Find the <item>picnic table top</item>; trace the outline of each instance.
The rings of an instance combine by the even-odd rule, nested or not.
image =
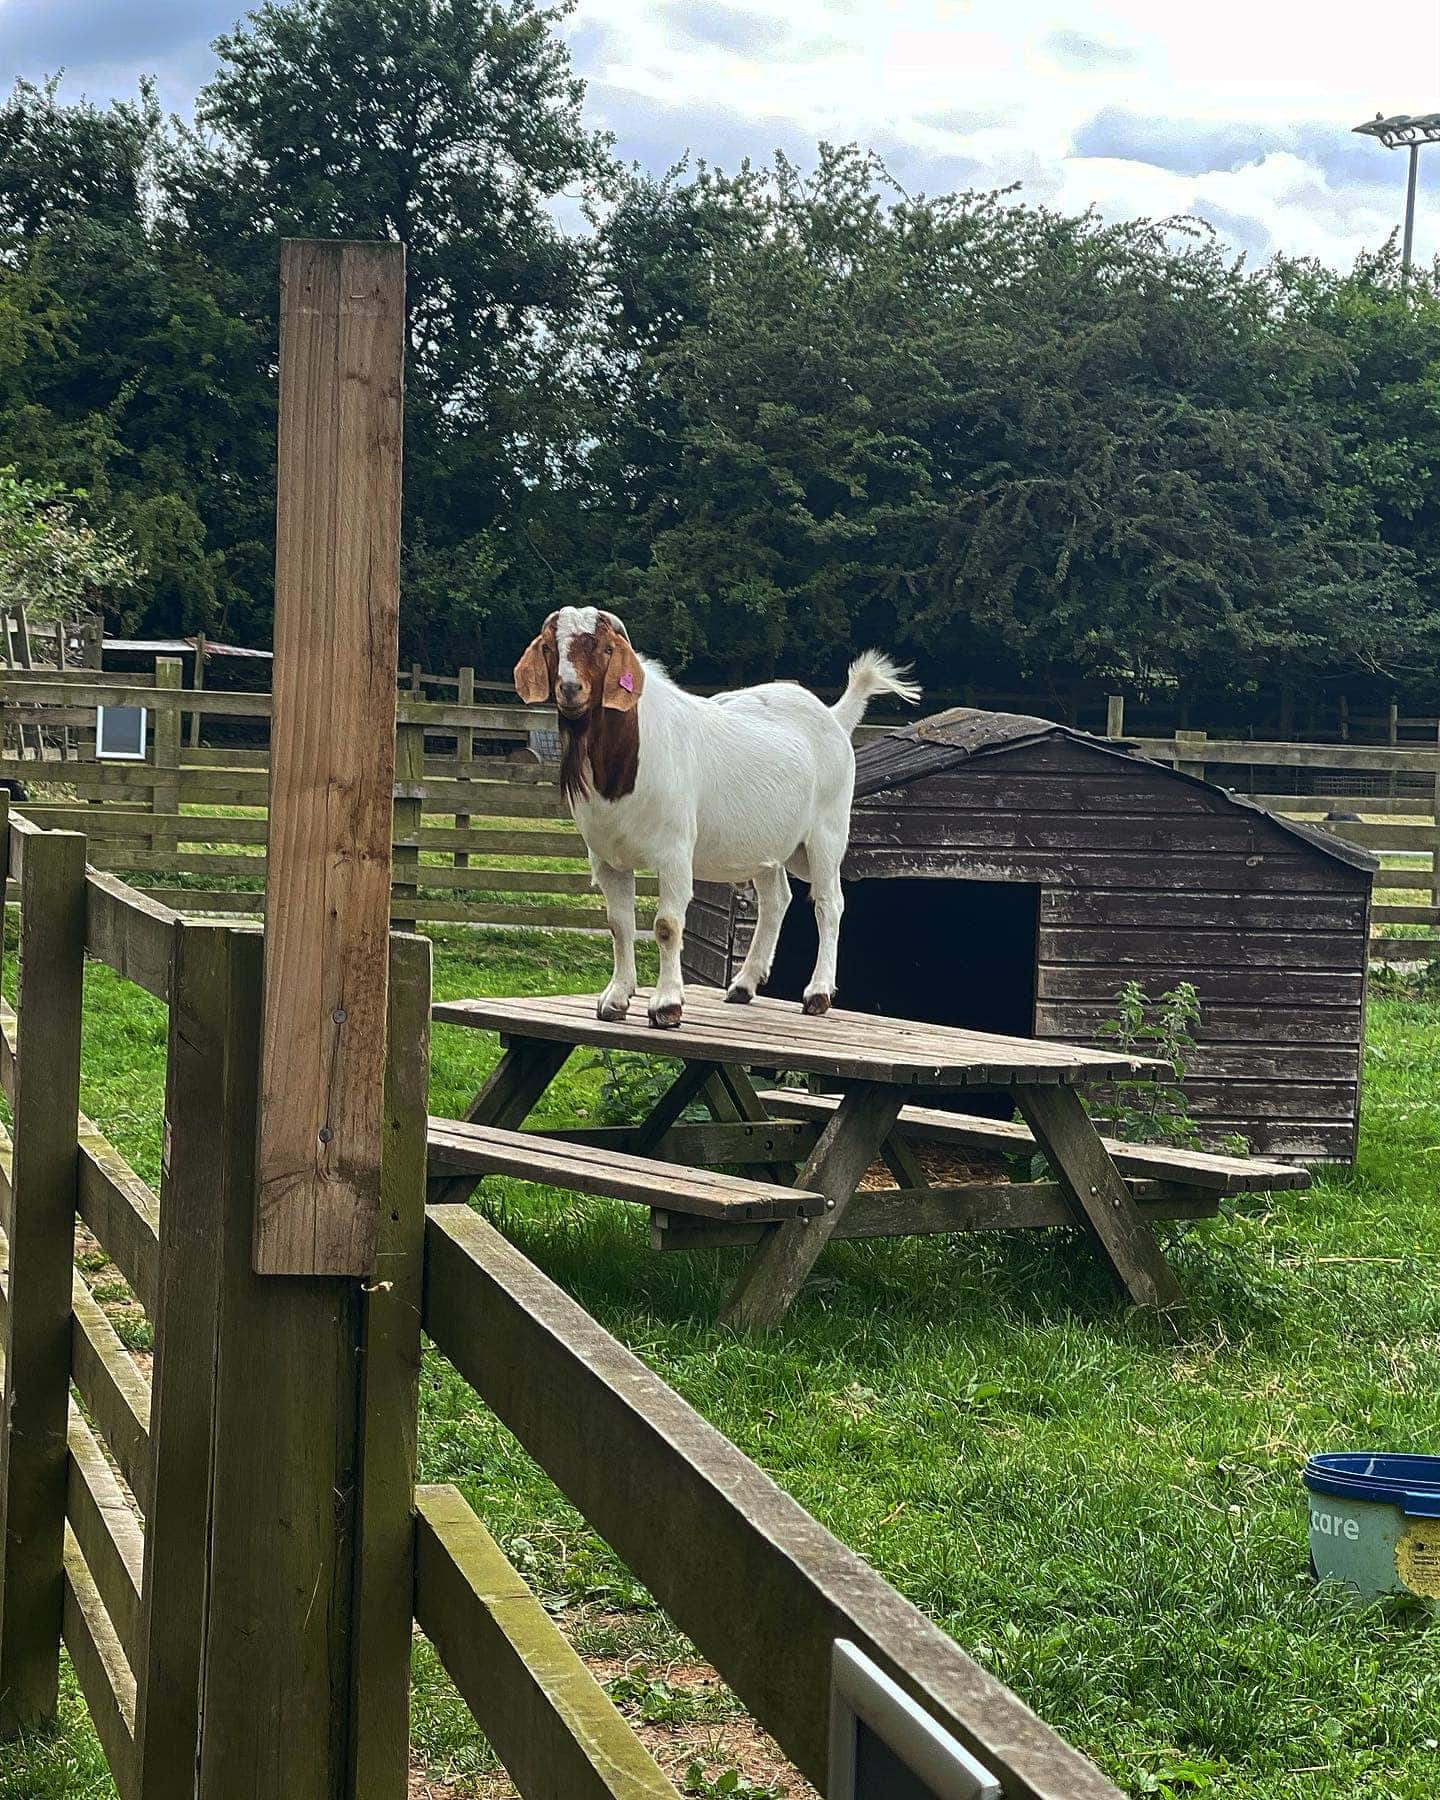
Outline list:
[[[805,1016],[796,1003],[760,998],[747,1005],[728,1004],[719,989],[687,986],[683,1025],[662,1031],[648,1025],[645,993],[636,994],[625,1022],[609,1023],[597,1019],[592,996],[543,996],[463,999],[435,1004],[435,1021],[510,1035],[732,1065],[772,1067],[859,1081],[937,1089],[1065,1084],[1163,1072],[1169,1067],[1154,1060],[1054,1042],[1004,1036],[838,1009],[820,1017]]]

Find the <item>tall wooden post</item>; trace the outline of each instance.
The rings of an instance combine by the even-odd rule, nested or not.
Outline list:
[[[417,924],[419,867],[418,837],[422,822],[424,783],[424,727],[420,725],[402,725],[397,728],[395,781],[394,836],[398,840],[394,852],[394,929],[413,933]]]
[[[9,1302],[6,1315],[0,1445],[0,1736],[52,1719],[56,1712],[63,1597],[63,1539],[67,1484],[67,1420],[71,1358],[71,1300],[77,1177],[79,1085],[86,903],[85,839],[77,833],[44,832],[27,836],[21,861],[20,965],[10,1211],[3,1221],[9,1242]]]
[[[469,780],[474,758],[474,728],[466,724],[457,729],[457,755],[459,779]],[[459,668],[457,703],[462,707],[473,707],[475,694],[475,671],[472,665]],[[456,815],[454,828],[458,831],[469,831],[471,824],[471,815],[467,812]],[[465,851],[457,851],[453,857],[454,867],[461,868],[469,866],[469,854]]]
[[[1121,695],[1107,695],[1106,736],[1110,739],[1118,739],[1124,737],[1125,698]]]
[[[193,685],[196,692],[203,691],[205,684],[205,663],[207,644],[206,634],[197,631],[194,640],[194,674]],[[202,712],[198,709],[190,714],[188,743],[192,749],[200,747]]]
[[[395,668],[398,651],[401,437],[403,401],[404,251],[400,245],[299,241],[283,247],[274,679],[268,852],[262,1100],[254,1254],[258,1273],[360,1276],[372,1272],[379,1221],[394,766]]]
[[[153,756],[156,781],[152,793],[152,850],[163,855],[172,852],[177,841],[173,821],[180,811],[179,770],[180,766],[181,716],[178,705],[163,705],[161,695],[178,692],[183,685],[183,661],[177,657],[158,657],[155,666],[156,705],[153,718]]]

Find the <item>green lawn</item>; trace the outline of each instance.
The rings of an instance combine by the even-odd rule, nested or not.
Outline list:
[[[1309,1589],[1298,1468],[1309,1450],[1350,1447],[1440,1448],[1440,1003],[1379,994],[1372,1003],[1362,1162],[1299,1195],[1245,1198],[1217,1223],[1174,1234],[1170,1250],[1193,1306],[1187,1342],[1179,1349],[1116,1301],[1085,1250],[1062,1233],[842,1244],[828,1250],[783,1334],[763,1344],[739,1343],[708,1325],[734,1266],[724,1252],[652,1256],[638,1211],[500,1181],[487,1185],[485,1208],[534,1258],[821,1519],[1135,1794],[1430,1800],[1440,1789],[1440,1623],[1350,1610]],[[442,1360],[431,1357],[423,1380],[422,1475],[458,1482],[588,1655],[634,1659],[644,1675],[616,1689],[628,1711],[647,1720],[724,1721],[730,1701],[649,1677],[685,1648],[627,1575]],[[164,1014],[144,995],[92,970],[84,1106],[150,1180],[158,1174]],[[437,933],[437,994],[597,989],[608,945],[581,938]],[[0,1752],[0,1800],[109,1793],[83,1715],[70,1695],[61,1733],[42,1745]],[[437,1777],[470,1794],[472,1776],[493,1767],[427,1652],[418,1657],[417,1747]],[[498,1052],[495,1041],[442,1026],[434,1033],[434,1110],[459,1111]],[[593,1102],[596,1075],[570,1072],[546,1101],[551,1119]]]

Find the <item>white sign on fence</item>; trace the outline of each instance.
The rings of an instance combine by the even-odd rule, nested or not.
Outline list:
[[[998,1780],[853,1643],[837,1639],[833,1655],[828,1800],[1001,1800],[1002,1790]]]
[[[100,705],[97,709],[96,755],[99,760],[125,760],[144,761],[146,755],[148,713],[144,707]]]

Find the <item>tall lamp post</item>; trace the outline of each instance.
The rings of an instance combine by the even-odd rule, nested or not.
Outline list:
[[[1402,279],[1407,281],[1411,268],[1419,150],[1423,144],[1440,142],[1440,112],[1424,115],[1401,115],[1386,116],[1381,114],[1353,128],[1356,133],[1373,137],[1386,147],[1408,149],[1409,160],[1402,258]]]

